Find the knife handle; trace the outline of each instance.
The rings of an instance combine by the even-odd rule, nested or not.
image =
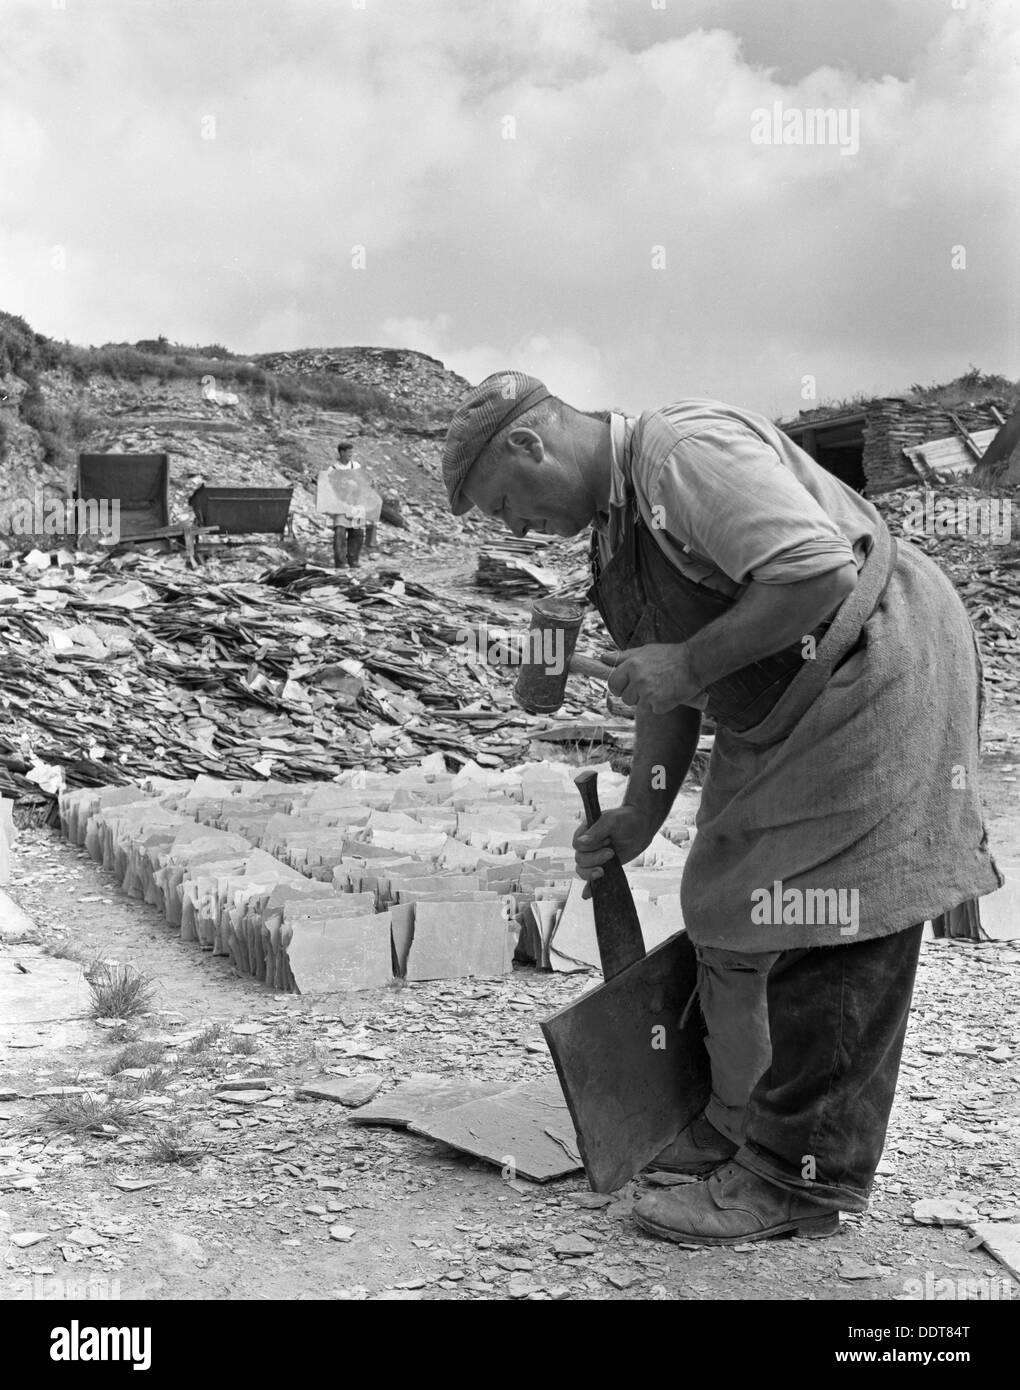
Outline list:
[[[601,809],[598,797],[597,784],[597,773],[593,771],[587,771],[578,775],[574,780],[581,796],[588,828],[592,826],[601,816]]]
[[[608,980],[644,957],[645,951],[640,923],[627,878],[616,852],[602,867],[602,876],[590,883],[597,943],[604,979]],[[602,816],[597,791],[597,772],[588,771],[578,775],[574,780],[581,796],[588,826],[592,825]]]

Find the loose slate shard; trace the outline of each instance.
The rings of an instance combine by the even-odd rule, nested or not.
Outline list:
[[[304,1083],[298,1086],[297,1093],[302,1098],[330,1101],[351,1107],[362,1106],[374,1097],[382,1084],[382,1078],[378,1076],[364,1075],[347,1078],[330,1077]]]
[[[351,1124],[384,1125],[404,1128],[414,1123],[424,1123],[436,1116],[470,1103],[510,1090],[512,1083],[466,1079],[429,1073],[418,1073],[411,1076],[384,1096],[371,1101],[351,1117]]]
[[[986,1248],[1010,1273],[1014,1278],[1020,1281],[1020,1223],[984,1222],[971,1222],[969,1228],[976,1237],[980,1238]]]
[[[435,1139],[508,1170],[515,1176],[542,1183],[575,1172],[582,1165],[568,1155],[572,1126],[565,1099],[556,1078],[550,1077],[539,1081],[520,1083],[498,1094],[438,1114],[426,1121],[415,1121],[408,1126],[411,1132]]]

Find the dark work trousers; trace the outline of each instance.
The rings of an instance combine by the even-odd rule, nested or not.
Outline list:
[[[363,528],[349,528],[347,534],[347,557],[349,566],[357,566],[360,562],[360,558],[365,534]]]
[[[360,561],[364,533],[363,529],[335,526],[333,540],[334,566],[340,568],[348,566],[357,566]]]
[[[753,1089],[748,1104],[744,1144],[735,1157],[740,1164],[775,1184],[849,1211],[863,1211],[882,1151],[896,1086],[922,935],[922,924],[887,936],[845,945],[782,952],[767,974],[766,990],[772,1059]]]

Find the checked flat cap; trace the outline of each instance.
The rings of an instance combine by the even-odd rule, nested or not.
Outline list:
[[[546,385],[536,378],[521,372],[509,370],[491,375],[472,390],[459,405],[450,424],[443,450],[442,469],[453,515],[461,515],[470,510],[471,504],[460,493],[470,470],[495,436],[514,420],[541,402],[553,398]]]

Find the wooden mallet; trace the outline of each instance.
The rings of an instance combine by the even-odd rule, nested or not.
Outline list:
[[[614,668],[595,659],[576,654],[574,650],[585,612],[581,605],[562,598],[550,598],[537,601],[533,608],[527,648],[513,691],[514,701],[531,714],[550,714],[559,709],[564,700],[567,678],[571,673],[608,680]]]

